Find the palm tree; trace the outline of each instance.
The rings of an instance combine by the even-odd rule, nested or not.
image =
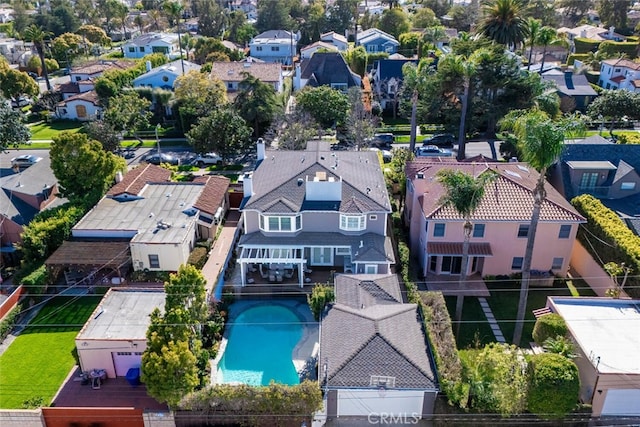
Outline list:
[[[24,29],[22,35],[24,40],[32,42],[40,59],[44,77],[46,81],[46,84],[48,91],[53,90],[50,83],[44,55],[45,45],[44,43],[46,39],[50,38],[52,34],[33,24]]]
[[[123,3],[118,3],[114,10],[115,14],[114,18],[120,23],[123,33],[123,40],[127,40],[127,35],[126,30],[127,20],[129,13],[129,8]]]
[[[527,71],[529,71],[531,66],[532,61],[533,47],[537,44],[539,32],[542,27],[541,21],[530,17],[527,22],[527,29],[530,51],[529,50],[528,60]]]
[[[546,56],[547,47],[550,45],[556,45],[566,43],[566,41],[562,38],[558,37],[556,30],[553,27],[546,26],[541,28],[537,39],[538,44],[543,46],[542,59],[540,73],[544,72],[545,54]]]
[[[185,73],[183,57],[182,53],[182,49],[180,27],[180,17],[182,16],[183,8],[182,4],[176,1],[167,1],[163,4],[163,8],[167,17],[175,23],[177,30],[179,46],[181,66],[183,75]]]
[[[417,133],[417,112],[419,93],[424,92],[426,85],[431,74],[433,74],[433,68],[431,67],[432,59],[424,59],[419,62],[417,68],[415,65],[408,63],[403,66],[403,90],[411,91],[411,101],[412,105],[411,116],[410,145],[410,150],[413,154],[415,148]]]
[[[531,272],[534,244],[542,206],[546,198],[545,177],[548,168],[556,162],[563,148],[565,135],[572,133],[579,133],[584,131],[584,122],[574,116],[570,119],[554,121],[543,111],[535,109],[526,112],[516,111],[510,113],[501,121],[501,127],[514,133],[518,141],[524,160],[537,170],[539,174],[533,193],[533,208],[528,233],[523,265],[518,310],[514,332],[513,343],[519,345],[521,340],[527,303]]]
[[[527,36],[527,23],[524,18],[524,8],[521,0],[496,0],[483,6],[483,16],[478,28],[477,32],[483,34],[488,38],[508,47],[515,47],[524,41]]]
[[[457,323],[457,330],[459,330],[464,300],[464,296],[462,293],[463,286],[466,281],[469,259],[469,250],[471,233],[473,229],[471,218],[483,200],[486,184],[495,178],[495,173],[489,169],[482,172],[479,176],[475,177],[460,170],[442,169],[436,175],[438,180],[443,186],[445,190],[445,194],[440,198],[439,202],[445,207],[451,207],[462,217],[463,221],[464,238],[462,255],[461,270],[459,281],[459,293],[457,297],[456,306],[455,319]]]
[[[429,28],[424,29],[422,38],[425,43],[430,47],[436,48],[436,43],[446,38],[446,34],[444,30],[444,27],[440,26],[427,27]]]

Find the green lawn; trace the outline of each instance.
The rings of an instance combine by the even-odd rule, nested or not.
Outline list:
[[[0,357],[0,408],[9,409],[21,408],[24,400],[42,398],[45,405],[49,405],[53,397],[76,362],[74,355],[76,335],[103,297],[92,295],[77,297],[57,297],[49,301],[27,328],[23,331]]]
[[[462,323],[460,327],[459,333],[456,337],[457,345],[458,349],[481,346],[495,341],[495,337],[488,323],[477,298],[475,297],[466,297],[464,301]],[[452,320],[455,319],[455,313],[456,297],[445,297],[449,313]],[[456,331],[456,326],[454,322],[453,327],[454,335]]]
[[[64,131],[68,131],[73,133],[79,131],[83,124],[81,122],[66,120],[60,120],[49,123],[40,123],[29,127],[32,134],[31,139],[36,140],[50,140],[61,132]]]
[[[501,281],[487,282],[491,295],[487,300],[507,341],[511,340],[513,336],[519,296],[519,282],[509,280]],[[577,293],[581,296],[592,296],[596,294],[583,282],[573,283],[570,288],[566,282],[556,280],[553,287],[531,287],[529,291],[522,339],[520,343],[522,347],[528,347],[528,343],[532,341],[532,333],[535,322],[535,317],[531,311],[545,306],[547,296],[571,296]]]

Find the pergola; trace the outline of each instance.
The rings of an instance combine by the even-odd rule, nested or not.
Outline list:
[[[126,272],[131,264],[131,258],[129,242],[123,241],[118,242],[108,241],[90,242],[92,241],[65,241],[45,262],[47,269],[53,276],[57,276],[61,270],[67,267],[85,271],[108,269],[112,270],[120,278],[123,272]]]
[[[241,266],[241,285],[245,287],[246,283],[247,264],[287,264],[296,265],[298,270],[299,285],[302,289],[304,285],[304,277],[303,273],[305,269],[306,260],[303,255],[303,249],[298,247],[277,247],[267,248],[263,247],[259,248],[244,247],[237,261]]]

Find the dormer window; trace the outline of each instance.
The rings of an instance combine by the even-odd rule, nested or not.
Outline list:
[[[261,214],[259,218],[259,227],[262,231],[275,232],[290,232],[299,231],[301,228],[301,215],[291,216],[285,216],[263,215]]]
[[[346,231],[362,231],[366,229],[366,215],[340,215],[340,229]]]

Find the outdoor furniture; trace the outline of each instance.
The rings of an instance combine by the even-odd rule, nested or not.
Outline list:
[[[92,388],[92,389],[96,390],[101,388],[101,384],[104,379],[106,379],[106,371],[103,369],[95,369],[91,371],[90,370],[89,376],[91,380]]]

